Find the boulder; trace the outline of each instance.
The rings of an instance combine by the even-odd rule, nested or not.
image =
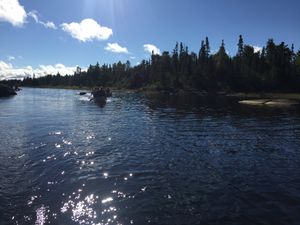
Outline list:
[[[239,101],[240,104],[255,105],[263,105],[272,100],[268,99],[256,99],[254,100],[245,100]]]
[[[287,99],[278,99],[270,101],[269,101],[265,103],[265,105],[272,106],[289,106],[296,105],[300,104],[296,101]]]
[[[243,100],[238,102],[241,104],[251,105],[264,106],[274,106],[283,107],[297,105],[300,103],[298,102],[293,100],[287,99],[255,99],[253,100]]]

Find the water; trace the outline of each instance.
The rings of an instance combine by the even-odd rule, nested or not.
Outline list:
[[[99,106],[89,101],[87,97],[77,95],[79,91],[67,90],[35,89],[26,88],[15,97],[0,99],[0,224],[174,224],[282,224],[300,224],[300,108],[261,108],[238,105],[236,99],[218,98],[200,98],[189,96],[178,98],[174,96],[145,96],[141,94],[121,92],[115,92],[105,106]]]

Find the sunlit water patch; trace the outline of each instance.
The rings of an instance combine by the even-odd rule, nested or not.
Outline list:
[[[286,109],[255,108],[236,104],[238,99],[218,98],[201,98],[193,96],[145,96],[141,94],[122,92],[116,92],[105,104],[100,106],[91,101],[88,96],[79,96],[78,91],[24,88],[16,97],[0,100],[0,177],[0,224],[157,224],[299,224],[300,196],[300,157],[299,153],[300,141],[300,113],[298,107]]]

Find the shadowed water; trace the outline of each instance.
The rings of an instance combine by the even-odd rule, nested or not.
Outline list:
[[[230,225],[251,224],[300,224],[300,112],[298,107],[286,108],[254,107],[236,104],[237,100],[223,97],[167,96],[156,95],[148,96],[141,94],[121,92],[115,92],[113,97],[108,99],[107,104],[101,107],[89,101],[88,97],[78,95],[78,91],[68,90],[34,89],[26,88],[16,97],[0,99],[0,224],[196,224],[226,224]]]

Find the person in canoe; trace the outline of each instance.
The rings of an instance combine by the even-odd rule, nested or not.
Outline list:
[[[112,95],[112,93],[110,89],[111,88],[106,88],[105,93],[106,91],[106,96],[109,97],[113,96]]]
[[[99,102],[106,102],[107,97],[111,97],[112,95],[111,90],[108,88],[104,89],[103,87],[99,87],[95,88],[92,92],[93,98],[94,101]]]

